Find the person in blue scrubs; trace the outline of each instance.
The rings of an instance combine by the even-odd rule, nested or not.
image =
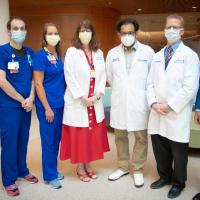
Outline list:
[[[36,108],[37,116],[39,120],[41,141],[42,149],[42,157],[43,177],[44,181],[50,184],[53,188],[57,189],[62,187],[60,182],[64,177],[57,169],[57,159],[59,148],[60,141],[61,137],[61,132],[63,113],[64,99],[65,83],[64,76],[63,63],[61,59],[60,48],[60,37],[56,25],[52,23],[46,23],[43,30],[42,43],[42,49],[37,52],[34,57],[33,61],[34,79],[36,91]]]
[[[32,83],[32,58],[34,53],[33,50],[26,46],[22,46],[26,36],[26,26],[24,21],[19,18],[14,18],[8,21],[7,26],[8,33],[10,38],[10,42],[4,45],[0,46],[0,126],[1,150],[2,182],[8,195],[12,196],[16,196],[20,194],[20,192],[15,182],[19,177],[23,178],[31,183],[35,183],[39,180],[30,173],[26,163],[27,149],[31,119],[31,114],[34,98],[34,87]]]
[[[196,97],[195,108],[195,114],[194,119],[196,124],[200,125],[200,88],[199,86],[198,92]],[[200,192],[196,194],[192,199],[193,200],[200,200]],[[199,64],[200,66],[200,63]]]

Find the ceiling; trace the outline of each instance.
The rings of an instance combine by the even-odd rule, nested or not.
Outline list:
[[[187,12],[200,12],[200,0],[10,0],[10,5],[12,9],[14,8],[31,6],[32,7],[38,7],[52,6],[50,7],[59,6],[82,6],[86,7],[87,6],[110,7],[115,9],[119,11],[121,15],[144,14],[148,14],[167,13],[182,12],[180,13]],[[142,9],[143,10],[138,10],[138,9]]]

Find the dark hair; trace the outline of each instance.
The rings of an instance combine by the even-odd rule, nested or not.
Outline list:
[[[42,37],[42,47],[46,47],[47,45],[46,36],[48,27],[52,26],[56,27],[57,31],[58,29],[56,25],[57,24],[51,23],[45,23],[43,28]],[[59,57],[61,57],[60,40],[57,45],[55,47],[56,52]]]
[[[22,18],[18,17],[12,17],[12,19],[11,17],[7,23],[7,30],[11,31],[9,30],[11,30],[11,25],[12,21],[17,20],[23,21],[25,25],[25,30],[26,28],[26,24],[24,20]]]
[[[72,46],[73,46],[78,49],[82,49],[83,47],[83,46],[79,38],[79,33],[82,27],[86,29],[87,29],[91,30],[92,34],[92,37],[90,42],[89,45],[90,50],[97,51],[99,49],[99,45],[100,46],[98,41],[97,40],[96,33],[94,27],[89,20],[83,20],[83,21],[79,23],[76,29],[74,36],[72,40]]]
[[[134,26],[135,30],[136,33],[139,29],[139,23],[135,20],[131,18],[125,18],[120,20],[119,20],[116,25],[116,29],[118,33],[119,32],[121,31],[121,26],[123,25],[132,24]]]

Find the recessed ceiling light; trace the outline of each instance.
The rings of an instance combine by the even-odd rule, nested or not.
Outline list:
[[[193,6],[192,9],[196,9],[197,7],[198,6]]]
[[[138,8],[137,11],[141,12],[143,10],[140,8]]]

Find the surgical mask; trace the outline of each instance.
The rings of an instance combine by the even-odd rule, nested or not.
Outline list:
[[[46,35],[46,40],[48,44],[52,46],[56,46],[60,40],[60,36],[58,35]]]
[[[16,44],[20,44],[23,43],[26,37],[26,32],[24,31],[12,31],[11,34],[11,38]]]
[[[165,36],[169,44],[170,43],[171,44],[177,42],[179,39],[180,41],[181,36],[180,35],[180,29],[175,28],[171,27],[170,29],[165,29]]]
[[[88,45],[91,40],[92,36],[92,32],[88,32],[84,31],[85,32],[79,32],[79,38],[82,44],[84,45]]]
[[[127,35],[123,35],[121,38],[121,41],[124,46],[129,47],[132,45],[133,45],[133,44],[135,41],[135,37],[132,35],[125,34]]]

